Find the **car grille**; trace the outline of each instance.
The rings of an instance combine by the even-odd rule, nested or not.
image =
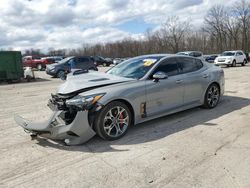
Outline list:
[[[226,59],[218,59],[218,62],[225,62]]]

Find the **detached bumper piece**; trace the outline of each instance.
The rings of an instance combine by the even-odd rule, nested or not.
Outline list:
[[[88,111],[84,110],[86,111],[78,111],[75,117],[72,122],[68,123],[61,117],[63,117],[65,112],[63,111],[54,111],[50,118],[46,121],[41,123],[34,123],[27,120],[17,115],[14,118],[17,124],[24,128],[26,131],[32,133],[30,134],[35,134],[46,138],[58,140],[64,140],[64,142],[68,145],[78,145],[86,142],[90,139],[96,134],[94,130],[90,127],[88,120]]]

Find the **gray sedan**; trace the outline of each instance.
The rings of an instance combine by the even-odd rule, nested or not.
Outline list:
[[[19,116],[15,116],[16,122],[32,135],[35,136],[39,135],[46,138],[64,140],[66,144],[71,145],[81,144],[87,141],[96,134],[106,140],[113,140],[118,139],[125,135],[128,130],[132,125],[140,123],[156,118],[198,106],[203,106],[207,108],[214,108],[218,103],[222,94],[224,93],[224,73],[221,68],[205,62],[199,59],[192,57],[177,55],[157,54],[136,57],[123,62],[104,73],[94,72],[85,73],[78,75],[68,75],[66,82],[61,85],[57,93],[52,95],[48,105],[53,111],[52,115],[46,122],[38,123],[34,123],[26,120]]]

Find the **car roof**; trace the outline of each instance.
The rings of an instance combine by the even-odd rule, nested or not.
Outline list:
[[[223,51],[226,52],[230,52],[234,53],[239,52],[244,52],[241,50],[234,50],[230,51]]]
[[[174,55],[176,54],[146,54],[148,55],[143,55],[137,57],[169,57]]]
[[[194,52],[203,53],[200,51],[183,51],[181,52],[177,52],[180,53],[190,53]]]

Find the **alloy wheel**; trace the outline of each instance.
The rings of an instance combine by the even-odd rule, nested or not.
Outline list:
[[[212,108],[216,106],[219,100],[220,94],[219,88],[215,85],[212,85],[209,89],[207,95],[207,103],[208,103],[211,108],[212,106]]]
[[[127,129],[129,125],[129,115],[126,109],[120,106],[115,106],[108,111],[105,116],[104,119],[103,125],[105,133],[109,136],[114,138],[118,137],[124,133]]]

